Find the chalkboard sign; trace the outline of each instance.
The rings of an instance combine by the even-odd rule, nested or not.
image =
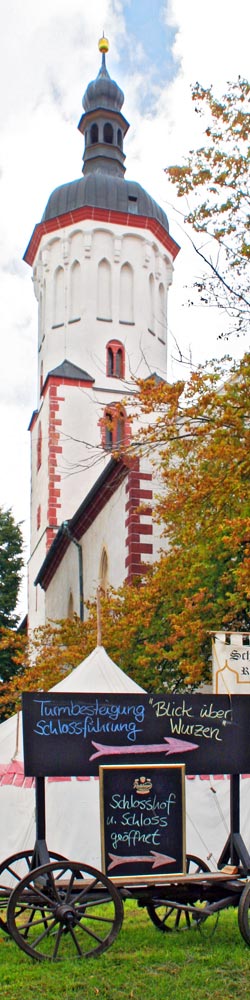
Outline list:
[[[146,878],[155,882],[160,880],[164,874],[185,873],[186,848],[185,843],[185,766],[181,764],[177,765],[156,765],[107,766],[99,768],[100,786],[101,834],[102,856],[102,870],[115,881],[141,881]]]
[[[186,693],[182,695],[168,694],[107,694],[40,692],[23,694],[23,722],[25,775],[37,777],[41,776],[98,775],[99,765],[114,763],[121,765],[144,763],[185,763],[187,774],[250,773],[249,706],[249,695],[221,696]]]

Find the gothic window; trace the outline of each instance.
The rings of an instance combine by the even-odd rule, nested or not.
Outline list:
[[[41,466],[42,460],[42,432],[41,423],[40,421],[38,427],[37,448],[37,472]]]
[[[107,346],[106,351],[106,375],[118,378],[124,378],[125,370],[125,363],[124,348],[122,344],[118,341],[110,341]]]
[[[75,260],[71,266],[70,271],[70,301],[69,318],[69,322],[73,322],[75,320],[80,318],[80,300],[81,278],[81,270],[79,261]]]
[[[153,274],[150,274],[149,279],[149,328],[150,332],[154,334],[155,330],[155,295],[154,278]]]
[[[165,342],[166,336],[165,334],[166,326],[165,299],[165,291],[163,283],[160,283],[159,288],[159,339]]]
[[[103,547],[100,562],[99,579],[99,583],[102,593],[106,596],[107,592],[108,582],[108,559],[107,552],[105,547]]]
[[[113,128],[112,126],[108,121],[104,126],[103,134],[104,142],[110,144],[114,143],[113,142]]]
[[[106,258],[103,258],[98,265],[97,310],[97,318],[109,321],[112,319],[111,310],[111,268],[110,264]]]
[[[53,302],[53,327],[62,326],[64,323],[64,271],[63,267],[59,266],[56,270],[54,274]]]
[[[134,320],[134,304],[133,300],[134,296],[133,282],[133,269],[129,263],[124,263],[121,268],[120,277],[120,317],[119,321],[122,323],[133,324]]]
[[[98,130],[98,125],[95,123],[93,123],[91,127],[90,134],[90,140],[91,144],[99,143],[98,142],[99,135]]]

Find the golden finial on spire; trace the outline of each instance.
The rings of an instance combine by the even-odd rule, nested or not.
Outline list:
[[[105,54],[109,49],[109,43],[107,38],[105,36],[103,31],[103,34],[101,38],[98,43],[98,47],[100,52]]]

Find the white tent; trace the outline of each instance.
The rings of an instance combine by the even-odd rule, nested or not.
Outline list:
[[[61,853],[74,860],[82,860],[101,868],[99,802],[99,783],[97,778],[73,778],[46,779],[46,837],[49,850]],[[33,848],[35,839],[35,802],[34,783],[31,778],[23,778],[22,721],[20,712],[0,725],[0,791],[1,813],[0,838],[0,862],[17,851]],[[186,779],[187,852],[197,855],[207,861],[211,869],[215,866],[228,835],[229,825],[229,775],[207,775]],[[109,658],[103,646],[97,646],[95,650],[52,690],[71,692],[88,692],[98,693],[143,691]],[[250,776],[244,776],[241,781],[241,832],[246,845],[250,850]]]
[[[85,860],[97,867],[101,866],[99,803],[99,783],[97,778],[75,778],[46,779],[46,837],[49,850],[61,853],[72,859]],[[15,852],[33,848],[35,840],[35,798],[34,783],[31,778],[24,778],[23,767],[22,722],[22,714],[18,713],[0,725],[0,791],[1,813],[0,838],[0,862]],[[144,690],[124,673],[108,656],[103,646],[98,647],[67,676],[50,690],[54,691],[106,693],[110,692],[137,693]]]

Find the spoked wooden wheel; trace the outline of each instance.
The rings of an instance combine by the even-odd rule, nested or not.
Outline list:
[[[147,905],[147,911],[150,918],[157,928],[163,932],[169,932],[186,928],[193,926],[193,920],[188,911],[181,909],[177,909],[174,904],[170,906],[166,906],[163,899],[151,899]],[[206,863],[201,859],[195,855],[188,854],[186,857],[186,870],[187,874],[192,875],[209,872],[210,870]]]
[[[250,946],[250,885],[248,881],[240,897],[238,908],[238,918],[239,928],[242,935],[244,939],[248,946]]]
[[[33,958],[40,959],[57,960],[61,958],[96,956],[111,946],[122,926],[123,908],[121,897],[109,879],[99,871],[85,864],[66,860],[42,866],[29,873],[16,887],[10,898],[8,908],[8,928],[11,935],[22,949]]]
[[[7,909],[10,896],[13,890],[31,869],[32,861],[34,853],[34,848],[32,849],[19,852],[11,855],[0,864],[0,926],[1,930],[8,934],[7,917]],[[50,860],[62,860],[62,855],[55,852],[49,852],[49,856]]]

